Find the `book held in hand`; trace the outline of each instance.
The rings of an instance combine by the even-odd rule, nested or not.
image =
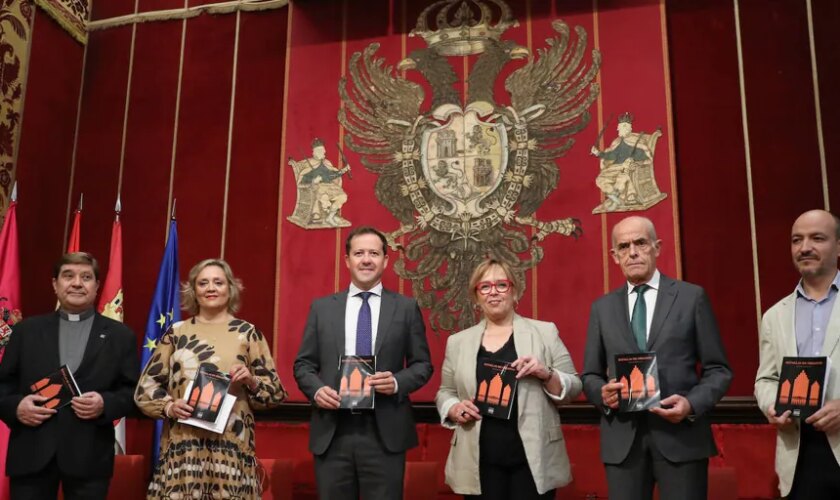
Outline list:
[[[200,368],[197,372],[191,388],[187,393],[188,397],[187,400],[188,404],[194,408],[191,417],[209,422],[214,422],[219,414],[223,398],[227,394],[230,383],[228,375],[217,371]]]
[[[477,366],[477,390],[474,401],[481,414],[502,419],[510,419],[518,382],[516,369],[510,367],[510,363],[496,361],[486,358],[479,358]]]
[[[615,355],[615,361],[616,381],[622,384],[619,401],[619,412],[631,412],[644,411],[650,408],[659,406],[660,400],[660,391],[656,356],[655,352],[643,352],[641,353],[631,353]]]
[[[179,419],[179,422],[198,427],[217,433],[223,433],[236,400],[236,396],[228,393],[230,382],[228,375],[218,371],[206,369],[202,367],[197,372],[194,380],[189,383],[184,393],[186,401],[193,409],[191,417],[184,419]]]
[[[66,365],[62,365],[58,370],[47,375],[30,386],[31,393],[50,398],[40,405],[47,408],[56,409],[62,408],[70,403],[73,397],[80,396],[81,393],[71,371]]]
[[[370,377],[376,372],[376,356],[361,356],[349,355],[341,356],[339,364],[339,375],[338,392],[341,399],[340,408],[347,409],[373,409],[375,402],[375,392],[370,385]]]
[[[776,414],[780,415],[784,412],[790,410],[792,417],[807,418],[821,408],[824,402],[825,394],[825,386],[828,381],[831,367],[831,360],[827,357],[784,357],[780,373],[775,408]]]

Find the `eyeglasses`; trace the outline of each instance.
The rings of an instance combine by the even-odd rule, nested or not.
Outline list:
[[[651,241],[645,238],[640,238],[629,242],[624,242],[620,243],[616,246],[614,250],[617,254],[621,255],[625,255],[631,251],[631,247],[635,247],[636,250],[642,252],[646,251],[651,245]]]
[[[498,280],[494,282],[488,281],[482,281],[477,284],[475,289],[482,295],[489,295],[494,288],[497,293],[503,294],[508,292],[513,286],[513,283],[509,280],[503,279],[505,280]]]

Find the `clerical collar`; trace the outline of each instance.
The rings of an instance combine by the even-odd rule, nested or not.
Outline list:
[[[85,320],[93,316],[94,312],[94,308],[92,308],[77,314],[69,313],[61,309],[58,311],[61,318],[72,322],[76,322]]]

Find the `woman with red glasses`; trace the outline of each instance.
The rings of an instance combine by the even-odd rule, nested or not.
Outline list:
[[[553,499],[555,489],[571,482],[570,467],[556,407],[576,398],[582,390],[582,385],[568,352],[560,339],[556,325],[519,316],[513,309],[524,291],[519,278],[507,264],[489,258],[478,265],[469,282],[470,294],[483,318],[477,325],[452,335],[448,340],[442,370],[441,386],[436,395],[436,402],[443,426],[455,430],[445,470],[447,483],[454,492],[474,499]]]

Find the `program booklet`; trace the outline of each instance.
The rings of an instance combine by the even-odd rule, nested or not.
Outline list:
[[[644,411],[650,408],[659,406],[660,400],[660,390],[656,356],[655,352],[640,352],[615,355],[615,364],[616,380],[622,384],[619,402],[619,412],[631,412]]]
[[[827,357],[784,357],[780,373],[775,408],[777,415],[790,410],[792,417],[807,418],[821,408],[824,402],[825,394],[825,389],[831,369],[831,359]]]
[[[30,386],[31,393],[50,398],[40,405],[47,408],[56,409],[62,408],[70,403],[73,397],[80,396],[81,392],[70,370],[66,365],[62,365],[58,370],[47,375]]]
[[[474,402],[482,415],[503,419],[510,419],[518,382],[516,369],[510,367],[510,363],[496,361],[488,358],[479,358],[476,371],[477,377],[477,390]]]
[[[184,394],[188,404],[193,407],[192,416],[186,419],[179,419],[179,422],[198,427],[217,433],[223,433],[236,400],[236,396],[228,393],[230,382],[228,375],[214,370],[199,368],[193,381],[189,383]]]
[[[338,392],[341,398],[340,408],[347,409],[373,409],[375,402],[375,392],[370,385],[369,379],[376,371],[376,356],[362,356],[348,355],[340,357],[338,374],[339,372]]]

